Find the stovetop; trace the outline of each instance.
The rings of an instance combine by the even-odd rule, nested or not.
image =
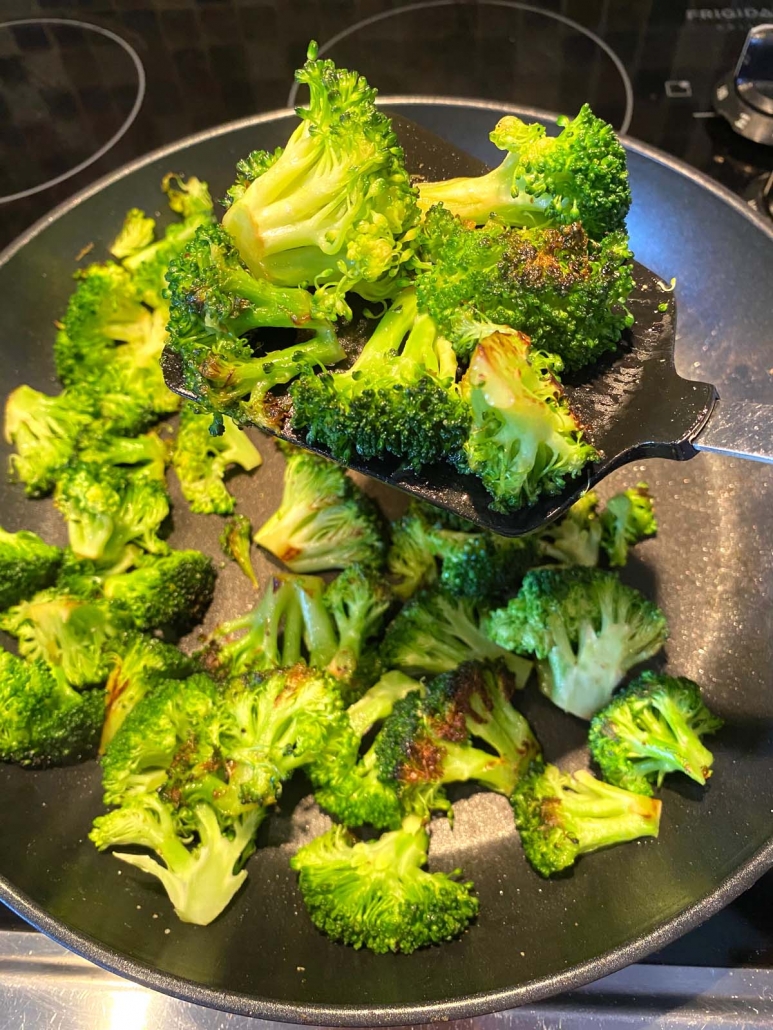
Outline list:
[[[303,60],[309,38],[317,38],[325,54],[364,73],[384,93],[483,98],[573,114],[584,99],[615,127],[683,159],[745,198],[754,194],[773,169],[773,148],[746,141],[712,110],[712,92],[719,78],[734,68],[749,28],[773,20],[773,7],[701,7],[676,0],[565,0],[555,2],[420,0],[400,6],[387,0],[70,0],[2,0],[0,30],[0,247],[6,244],[55,205],[109,171],[154,148],[213,125],[293,103],[292,72]],[[771,873],[719,915],[649,960],[683,966],[773,966],[773,877]],[[0,929],[21,927],[11,913],[0,912]]]

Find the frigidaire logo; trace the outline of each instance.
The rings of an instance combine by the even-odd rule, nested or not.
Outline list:
[[[716,22],[773,20],[773,7],[756,7],[746,6],[740,7],[691,8],[685,12],[687,21],[709,21]]]

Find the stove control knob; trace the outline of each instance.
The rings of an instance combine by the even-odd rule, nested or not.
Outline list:
[[[729,121],[734,130],[744,137],[759,143],[773,145],[773,23],[754,27],[749,33],[735,70],[720,81],[714,89],[713,100],[716,110]]]

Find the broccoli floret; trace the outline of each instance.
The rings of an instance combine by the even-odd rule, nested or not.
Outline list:
[[[193,512],[202,513],[232,514],[236,502],[225,485],[224,478],[229,465],[237,465],[250,472],[262,464],[262,457],[248,435],[227,416],[222,419],[222,432],[218,436],[211,433],[212,414],[198,414],[193,404],[185,403],[181,408],[179,425],[172,461],[183,494]]]
[[[137,567],[125,572],[109,575],[104,579],[103,588],[105,596],[127,613],[137,630],[163,629],[182,635],[201,622],[212,599],[215,583],[216,573],[210,558],[197,550],[171,550],[168,554],[143,556],[137,559]]]
[[[254,849],[254,839],[264,815],[263,809],[255,809],[230,822],[226,828],[222,828],[214,811],[205,804],[193,806],[189,820],[181,826],[172,806],[155,794],[142,794],[96,820],[89,836],[99,850],[126,845],[142,846],[154,851],[164,864],[145,854],[113,852],[114,857],[158,878],[168,895],[178,917],[184,922],[207,926],[225,909],[246,878],[244,863]],[[191,847],[191,832],[195,833],[195,841]]]
[[[349,831],[338,825],[300,849],[291,860],[291,867],[299,873],[299,887],[313,923],[329,937],[357,948],[365,947],[377,953],[397,952],[410,953],[418,948],[450,940],[462,933],[478,912],[478,901],[472,892],[473,883],[460,881],[458,870],[450,874],[425,872],[430,837],[417,817],[408,817],[400,829],[385,834],[376,841],[357,841]]]
[[[54,398],[24,385],[17,388],[8,396],[5,407],[5,440],[17,450],[8,460],[11,474],[25,484],[25,492],[32,497],[42,496],[52,489],[59,472],[74,455],[81,432],[91,423],[94,413],[94,397],[79,390],[65,391]]]
[[[601,515],[602,533],[601,545],[606,552],[611,566],[622,566],[626,564],[629,548],[643,539],[657,533],[657,522],[649,489],[646,483],[640,482],[636,487],[617,494],[608,501]]]
[[[360,664],[368,645],[380,632],[385,614],[394,600],[389,587],[380,578],[355,564],[342,571],[325,590],[324,603],[334,620],[338,638],[337,650],[327,668],[337,679],[350,680],[360,668]],[[374,667],[372,662],[367,665],[372,671]]]
[[[508,229],[497,219],[480,228],[468,227],[441,205],[430,210],[423,225],[423,250],[426,266],[415,283],[421,311],[427,311],[453,344],[459,357],[467,359],[478,340],[490,334],[493,327],[506,325],[529,336],[535,349],[560,355],[565,368],[575,370],[591,362],[618,344],[622,330],[632,325],[633,317],[625,305],[633,288],[630,251],[624,230],[612,233],[599,242],[589,240],[580,223],[552,228]]]
[[[102,683],[107,679],[110,665],[108,647],[111,638],[128,627],[126,617],[99,601],[84,601],[51,589],[37,594],[31,599],[14,606],[0,616],[0,628],[16,638],[20,655],[32,659],[42,659],[71,686],[79,688]]]
[[[644,672],[593,718],[590,725],[589,742],[591,754],[608,782],[639,794],[652,795],[654,786],[660,786],[667,773],[680,771],[703,786],[712,773],[713,755],[702,743],[700,737],[721,729],[723,720],[713,715],[702,700],[699,686],[689,679]]]
[[[410,598],[421,588],[431,586],[438,580],[438,567],[431,544],[427,523],[422,508],[413,500],[406,513],[390,525],[390,544],[387,554],[387,568],[393,579],[393,590],[396,596],[404,601]]]
[[[0,761],[11,762],[30,767],[62,765],[88,757],[95,752],[104,713],[104,699],[100,690],[79,693],[67,684],[62,677],[54,675],[42,660],[24,661],[0,649],[0,705],[3,715],[0,725]]]
[[[332,312],[351,315],[343,293],[353,289],[369,299],[382,299],[405,283],[403,267],[411,252],[402,236],[417,220],[416,194],[403,163],[403,154],[387,116],[375,108],[376,93],[358,73],[336,68],[331,60],[316,60],[317,46],[311,43],[305,65],[296,74],[296,81],[309,86],[309,106],[296,108],[301,121],[278,156],[254,154],[238,168],[239,180],[228,196],[232,201],[222,224],[233,237],[240,255],[253,274],[286,286],[336,284],[330,295]]]
[[[108,249],[113,256],[120,260],[128,257],[142,250],[154,241],[155,233],[155,220],[145,215],[143,211],[137,208],[132,208],[126,214],[122,228]]]
[[[157,432],[152,431],[140,436],[123,436],[108,432],[98,435],[94,433],[79,451],[78,460],[90,464],[121,466],[127,466],[143,477],[163,483],[165,479],[165,470],[169,455],[169,443],[161,438]]]
[[[24,530],[13,533],[0,528],[0,611],[30,597],[43,588],[51,585],[56,578],[62,559],[62,551],[58,548],[47,544],[33,532]]]
[[[600,781],[584,770],[571,774],[562,772],[554,766],[535,763],[533,768],[517,787],[512,799],[516,822],[526,857],[535,870],[546,877],[573,865],[579,856],[602,848],[647,836],[658,837],[661,808],[661,801],[630,792]]]
[[[599,517],[598,508],[599,500],[596,492],[588,491],[559,519],[537,531],[533,537],[538,553],[559,563],[594,566],[598,564],[602,535],[602,521]]]
[[[498,645],[484,631],[487,612],[470,599],[454,597],[439,588],[421,592],[410,600],[388,627],[381,648],[381,657],[385,668],[397,668],[411,675],[433,675],[451,671],[463,662],[474,659],[491,660],[502,659],[515,678],[519,689],[524,686],[532,668],[531,662]]]
[[[405,467],[417,470],[427,464],[460,454],[470,426],[470,416],[455,380],[457,363],[451,344],[439,334],[430,316],[418,313],[415,291],[409,288],[399,294],[366,343],[353,365],[347,371],[301,376],[290,388],[293,404],[292,426],[305,434],[307,442],[327,447],[334,458],[345,463],[356,453],[367,459],[391,456],[400,459]]]
[[[221,549],[226,556],[235,562],[257,591],[259,584],[252,563],[250,550],[251,546],[252,530],[251,524],[247,516],[242,514],[237,514],[227,521],[219,538]]]
[[[461,394],[472,410],[472,429],[463,450],[470,471],[479,476],[492,498],[491,509],[507,512],[531,503],[541,494],[554,494],[563,488],[567,480],[577,476],[586,464],[597,457],[595,449],[583,439],[580,425],[571,411],[561,388],[553,374],[554,363],[544,353],[532,350],[527,337],[519,333],[497,332],[481,341],[473,353],[469,368],[461,382]]]
[[[101,437],[104,433],[130,436],[142,433],[157,421],[160,415],[176,411],[181,400],[165,386],[159,364],[154,358],[148,365],[134,367],[125,361],[112,360],[88,372],[86,378],[68,391],[71,395],[75,390],[90,402],[95,421],[89,428],[89,435],[94,433]]]
[[[157,554],[165,553],[169,548],[156,534],[169,512],[169,500],[164,483],[140,474],[133,474],[116,466],[75,461],[61,472],[57,484],[54,503],[67,521],[70,545],[76,556],[93,560],[108,568],[119,561],[127,546],[135,542],[147,551]]]
[[[255,542],[273,554],[296,573],[312,573],[347,567],[354,563],[373,568],[382,566],[386,546],[381,515],[375,503],[335,463],[304,450],[283,444],[281,448],[286,460],[282,500],[278,509],[255,533]]]
[[[491,612],[485,630],[495,642],[505,648],[537,656],[540,689],[561,709],[584,719],[589,719],[609,702],[613,692],[630,668],[651,657],[663,647],[668,635],[665,617],[659,608],[634,589],[622,583],[614,573],[580,566],[561,568],[539,568],[528,573],[518,595],[504,608]]]
[[[184,679],[196,671],[195,662],[176,648],[154,637],[137,634],[128,634],[125,639],[120,640],[113,656],[113,664],[106,685],[106,701],[100,743],[100,753],[104,751],[128,715],[145,695],[164,680]]]
[[[597,239],[622,228],[631,202],[625,152],[609,124],[594,116],[586,103],[574,119],[559,118],[561,131],[557,137],[547,137],[545,128],[538,123],[526,124],[515,116],[502,117],[490,136],[492,143],[508,154],[496,169],[484,175],[419,184],[419,205],[424,212],[439,202],[464,220],[483,225],[493,214],[509,225],[529,227],[566,225],[579,221],[591,237]]]
[[[539,755],[539,747],[524,717],[508,701],[515,682],[503,665],[486,665],[476,662],[466,662],[453,671],[436,677],[423,694],[412,691],[396,703],[374,743],[378,776],[382,783],[396,787],[404,809],[428,817],[432,809],[450,809],[442,789],[443,784],[473,780],[491,790],[510,796],[532,760]],[[488,749],[477,746],[474,740],[483,741]]]

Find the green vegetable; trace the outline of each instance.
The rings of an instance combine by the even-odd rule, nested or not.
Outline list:
[[[126,612],[138,630],[164,629],[182,636],[202,620],[213,597],[216,574],[210,558],[197,550],[171,550],[166,554],[141,556],[136,559],[136,567],[126,572],[114,573],[104,578],[103,587],[105,597]]]
[[[601,544],[607,553],[611,566],[622,566],[626,564],[629,548],[643,539],[657,533],[657,522],[654,512],[652,499],[647,484],[640,482],[636,487],[617,494],[609,500],[601,516],[603,534]]]
[[[62,553],[60,549],[47,544],[33,532],[23,530],[13,533],[0,528],[0,611],[30,597],[43,588],[51,585],[55,579],[62,560]]]
[[[257,591],[259,585],[252,563],[250,550],[251,546],[252,528],[249,519],[244,514],[237,514],[227,521],[221,534],[219,540],[223,554],[235,562]]]

